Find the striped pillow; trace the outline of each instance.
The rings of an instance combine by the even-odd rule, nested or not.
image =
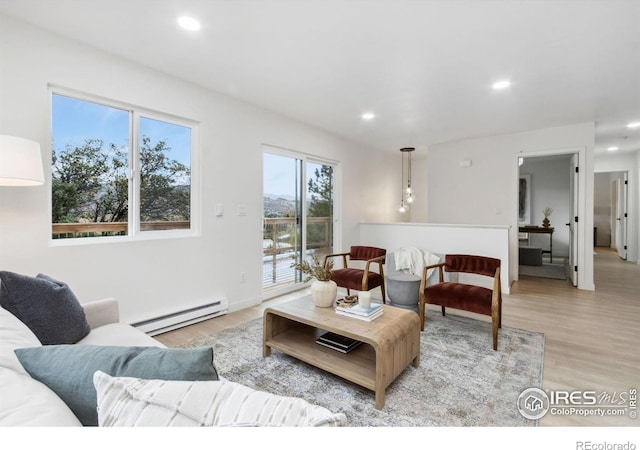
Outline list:
[[[97,392],[98,416],[99,426],[109,427],[122,426],[128,427],[157,426],[319,426],[346,426],[346,416],[341,413],[335,414],[325,408],[311,404],[300,398],[279,396],[255,390],[237,383],[226,380],[214,381],[178,381],[148,380],[126,377],[112,377],[98,370],[94,375],[94,384]]]

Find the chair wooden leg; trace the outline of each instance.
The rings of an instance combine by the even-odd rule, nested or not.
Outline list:
[[[386,300],[385,289],[384,283],[379,287],[381,287],[382,297],[383,304],[386,304]]]
[[[441,306],[442,316],[445,316],[445,307],[443,306]]]
[[[420,321],[421,331],[424,331],[424,322],[425,306],[424,302],[422,298],[420,298],[419,305],[419,311]]]
[[[493,350],[497,352],[498,342],[498,337],[499,319],[494,317],[492,321],[493,346]]]
[[[498,331],[501,327],[502,311],[502,301],[500,293],[494,291],[492,298],[491,312],[492,324],[493,350],[497,352],[498,342]]]
[[[496,352],[498,345],[498,331],[501,326],[501,312],[499,306],[492,308],[492,315],[491,313],[492,320],[492,326],[493,348]]]

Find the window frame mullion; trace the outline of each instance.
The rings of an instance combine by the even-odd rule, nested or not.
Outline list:
[[[131,142],[129,156],[129,174],[129,234],[136,237],[140,232],[140,161],[139,157],[140,141],[139,131],[140,113],[134,110],[130,110],[130,130]]]

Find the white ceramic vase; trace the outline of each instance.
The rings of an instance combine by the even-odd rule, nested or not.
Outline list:
[[[331,280],[329,281],[322,281],[314,280],[310,287],[312,300],[317,307],[333,307],[337,294],[337,286],[335,282]]]

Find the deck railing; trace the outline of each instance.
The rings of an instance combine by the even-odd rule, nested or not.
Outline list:
[[[295,270],[289,267],[293,261],[291,258],[299,247],[300,238],[296,218],[264,218],[263,237],[263,287],[267,289],[295,282]],[[318,254],[326,253],[332,246],[331,217],[306,217],[307,229],[307,250],[311,250]]]
[[[54,223],[52,226],[52,239],[75,238],[109,236],[121,236],[127,234],[128,226],[128,222],[93,222],[89,223]],[[141,231],[188,229],[190,228],[190,221],[150,221],[148,222],[141,222],[140,227]]]

